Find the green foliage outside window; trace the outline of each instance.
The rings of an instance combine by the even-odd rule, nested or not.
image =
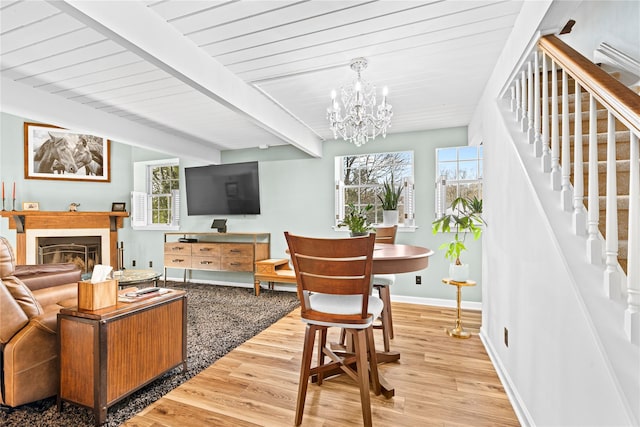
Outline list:
[[[150,168],[151,178],[151,222],[154,224],[170,224],[172,220],[171,213],[171,206],[172,190],[179,190],[179,169],[178,165],[170,166],[155,166]]]

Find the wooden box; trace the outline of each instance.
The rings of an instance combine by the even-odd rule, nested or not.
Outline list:
[[[118,287],[117,280],[113,279],[102,282],[94,283],[90,281],[82,281],[78,282],[78,308],[82,310],[97,310],[116,305],[117,301],[117,291]]]

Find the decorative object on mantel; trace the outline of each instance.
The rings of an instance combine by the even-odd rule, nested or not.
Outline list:
[[[71,130],[63,129],[55,126],[24,122],[24,143],[25,179],[32,179],[76,180],[102,182],[110,182],[110,141],[105,138]]]
[[[38,211],[39,209],[39,203],[37,202],[23,202],[23,210],[28,211]]]
[[[445,257],[451,261],[449,272],[450,279],[457,282],[465,282],[469,276],[469,268],[468,264],[463,264],[460,259],[461,252],[467,249],[464,244],[467,233],[472,232],[475,240],[481,236],[482,230],[482,225],[486,223],[481,216],[482,212],[482,200],[475,198],[458,197],[453,200],[446,214],[432,222],[432,228],[433,234],[440,232],[451,232],[452,227],[454,230],[454,239],[450,242],[442,244],[438,249],[446,249]]]
[[[125,212],[126,210],[126,202],[113,202],[112,205],[111,211],[114,212]]]
[[[327,118],[336,140],[339,136],[359,147],[379,135],[386,137],[387,128],[391,126],[392,106],[387,103],[387,86],[383,90],[383,96],[381,104],[376,106],[376,87],[361,78],[361,72],[367,68],[368,62],[366,58],[359,57],[352,60],[350,65],[351,69],[357,73],[357,77],[351,86],[346,85],[341,87],[341,99],[345,110],[343,118],[340,105],[336,99],[336,90],[331,91],[331,105],[327,110]]]
[[[80,203],[71,202],[69,206],[69,211],[72,212],[77,212],[77,207],[80,206]]]
[[[12,200],[12,211],[16,211],[16,185],[15,181],[13,182],[11,198]],[[2,197],[2,211],[6,211],[5,204],[5,183],[6,182],[2,181],[1,189]]]
[[[340,227],[349,227],[351,237],[367,235],[369,231],[373,230],[373,226],[368,221],[367,213],[373,209],[373,205],[369,204],[362,208],[356,208],[354,204],[352,203],[347,205],[347,211],[344,218],[337,226]]]

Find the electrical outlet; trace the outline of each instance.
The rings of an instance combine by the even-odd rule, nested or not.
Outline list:
[[[505,326],[504,331],[504,342],[506,347],[510,346],[509,345],[509,341],[508,330]]]
[[[416,276],[415,282],[417,285],[421,285],[422,283],[422,281],[421,276]]]
[[[136,260],[132,260],[132,266],[135,267],[136,267]]]
[[[152,268],[153,266],[153,262],[151,261],[149,261],[149,268]]]

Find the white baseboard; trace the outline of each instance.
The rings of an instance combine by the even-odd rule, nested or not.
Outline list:
[[[392,302],[400,302],[441,307],[456,308],[457,304],[456,300],[429,298],[395,295],[391,295]],[[461,309],[476,310],[482,310],[482,302],[465,301],[461,301]]]
[[[532,418],[514,386],[512,381],[509,375],[506,371],[502,363],[490,341],[486,336],[484,327],[481,327],[479,336],[503,386],[516,415],[522,427],[527,427],[535,425]]]
[[[450,308],[456,308],[457,301],[453,300],[395,295],[391,295],[392,302],[399,302]],[[217,285],[222,285],[247,288],[253,288],[254,284],[240,282],[220,281],[204,279],[199,278],[195,280],[187,279],[187,283],[193,282]],[[473,310],[482,310],[482,302],[462,301],[460,306],[464,309]],[[280,291],[296,292],[296,288],[295,284],[275,284],[274,289]],[[179,282],[183,281],[183,277],[167,277],[167,280]]]

